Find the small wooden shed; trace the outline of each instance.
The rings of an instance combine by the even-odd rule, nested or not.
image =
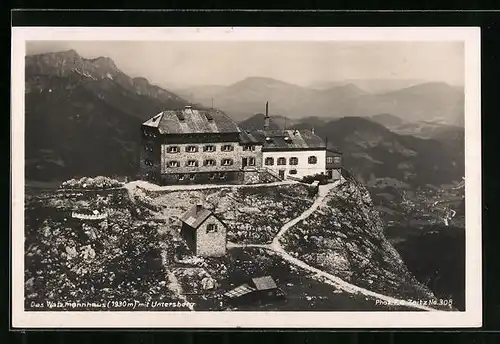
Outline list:
[[[274,280],[271,276],[263,276],[261,277],[251,278],[248,283],[243,284],[225,293],[224,296],[229,303],[241,303],[266,302],[283,299],[285,298],[285,293],[279,288]]]

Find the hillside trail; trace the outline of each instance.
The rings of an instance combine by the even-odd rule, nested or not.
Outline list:
[[[375,298],[388,303],[389,305],[402,306],[428,311],[440,311],[433,308],[410,302],[374,292],[347,282],[338,277],[310,265],[286,252],[279,241],[287,231],[299,222],[307,218],[322,205],[329,191],[341,184],[343,180],[338,180],[333,183],[319,186],[319,191],[316,199],[311,206],[297,217],[285,223],[270,244],[239,244],[228,242],[228,249],[235,248],[260,248],[275,252],[281,256],[284,260],[303,269],[325,278],[332,282],[335,287],[348,293],[359,294]]]
[[[194,311],[194,308],[185,295],[183,295],[183,289],[174,272],[174,271],[170,270],[168,266],[165,250],[161,254],[162,262],[163,266],[167,269],[166,277],[168,282],[169,282],[168,287],[174,294],[187,304],[190,311]]]

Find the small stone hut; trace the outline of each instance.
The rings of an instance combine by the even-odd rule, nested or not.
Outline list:
[[[205,257],[220,257],[226,255],[227,243],[227,226],[211,211],[203,206],[203,202],[199,202],[188,210],[180,219],[182,224],[180,233],[189,248],[195,255]]]

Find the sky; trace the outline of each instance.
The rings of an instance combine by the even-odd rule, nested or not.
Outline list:
[[[197,85],[227,85],[252,76],[268,77],[304,86],[308,86],[317,82],[357,79],[416,79],[426,81],[442,81],[454,85],[464,85],[464,47],[462,42],[348,42],[344,41],[316,42],[229,42],[205,41],[201,42],[173,41],[166,42],[136,41],[27,41],[26,53],[31,54],[75,49],[82,57],[89,58],[103,56],[110,57],[121,70],[132,77],[141,76],[158,85],[182,87]]]

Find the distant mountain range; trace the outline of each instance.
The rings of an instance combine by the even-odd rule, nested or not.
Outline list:
[[[388,114],[379,114],[369,117],[369,119],[382,125],[394,132],[403,135],[410,135],[426,139],[434,139],[449,144],[453,144],[457,146],[457,149],[463,150],[464,148],[465,131],[463,126],[446,124],[441,121],[423,121],[411,122],[405,121],[396,116]]]
[[[441,82],[427,82],[414,85],[409,81],[399,83],[405,87],[396,89],[380,87],[376,90],[391,89],[380,93],[371,93],[354,83],[331,83],[319,89],[299,86],[271,78],[257,77],[250,77],[228,86],[200,86],[175,91],[180,95],[198,103],[208,106],[214,105],[238,120],[242,120],[263,111],[264,104],[269,101],[269,110],[271,115],[280,116],[285,116],[293,120],[309,116],[315,116],[328,118],[353,117],[364,117],[382,113],[388,113],[409,121],[440,120],[448,124],[463,125],[464,92],[462,88],[454,86]],[[366,87],[372,91],[375,89]]]
[[[389,92],[413,86],[419,84],[425,83],[425,80],[415,79],[349,79],[339,81],[321,81],[315,82],[310,84],[309,87],[317,89],[326,89],[338,86],[349,84],[353,84],[357,86],[363,90],[369,93],[382,93]]]

